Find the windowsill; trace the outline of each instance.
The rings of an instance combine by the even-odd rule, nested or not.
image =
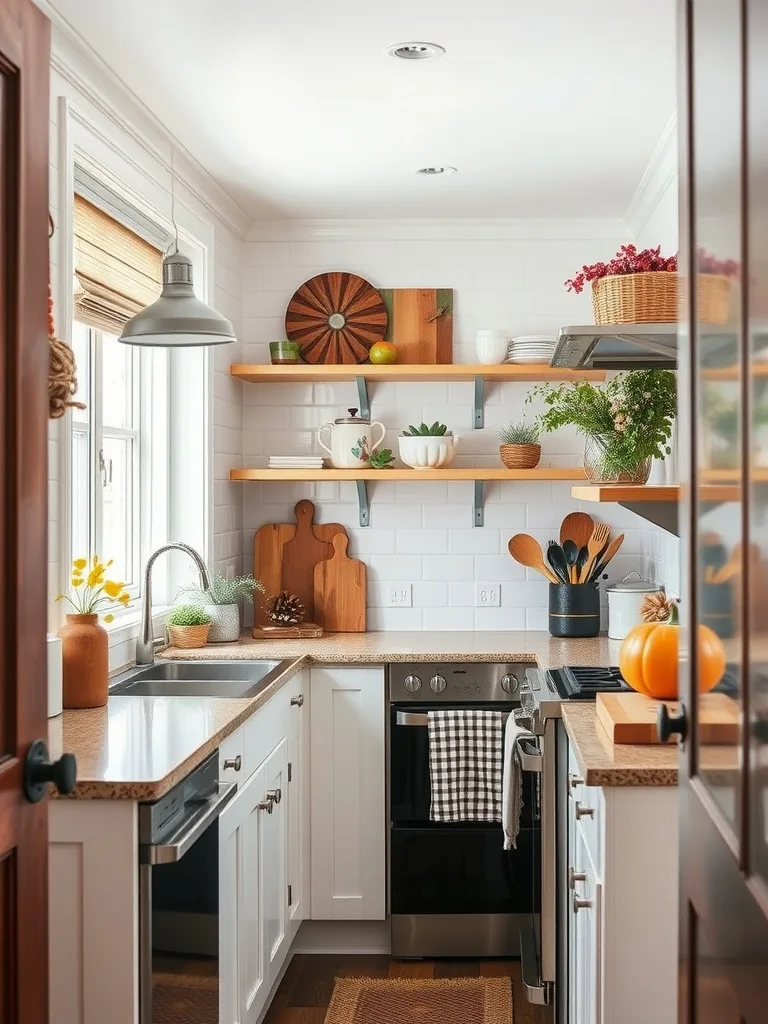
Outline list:
[[[108,633],[110,646],[136,639],[139,635],[141,619],[141,610],[134,608],[116,616],[114,621],[103,626]],[[164,622],[166,616],[171,606],[157,606],[153,609],[152,622],[154,635],[157,635],[158,629]]]

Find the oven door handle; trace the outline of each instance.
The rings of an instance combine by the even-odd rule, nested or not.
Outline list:
[[[421,727],[427,727],[429,722],[429,717],[427,713],[407,712],[398,710],[396,713],[395,724],[400,726]],[[509,713],[503,713],[504,721],[509,717]]]
[[[219,783],[217,794],[201,804],[180,830],[170,836],[165,843],[143,845],[141,849],[141,861],[149,865],[178,862],[184,856],[207,829],[221,814],[228,803],[234,798],[237,788],[237,782]]]

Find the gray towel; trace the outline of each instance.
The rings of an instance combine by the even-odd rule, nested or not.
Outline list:
[[[522,791],[522,779],[523,769],[521,765],[519,744],[522,739],[535,737],[531,731],[515,722],[514,715],[510,714],[507,720],[504,732],[503,776],[502,789],[502,820],[505,850],[516,849],[516,842],[520,827],[520,817],[523,804]]]

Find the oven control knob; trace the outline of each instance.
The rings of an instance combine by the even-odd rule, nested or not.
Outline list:
[[[422,685],[420,677],[416,675],[408,675],[405,679],[403,685],[407,692],[411,693],[415,693],[419,691]]]
[[[501,689],[507,694],[511,694],[517,692],[519,688],[519,684],[516,676],[509,674],[505,674],[501,679]]]
[[[441,693],[447,688],[447,680],[441,675],[437,674],[431,678],[429,684],[432,691],[437,694]]]

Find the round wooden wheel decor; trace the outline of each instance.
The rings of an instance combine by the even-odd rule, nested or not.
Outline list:
[[[285,323],[287,338],[301,344],[303,359],[312,364],[328,363],[347,364],[361,363],[367,359],[371,345],[383,339],[387,329],[388,318],[386,308],[380,294],[369,282],[354,274],[335,272],[318,275],[307,281],[295,292],[287,308]]]

